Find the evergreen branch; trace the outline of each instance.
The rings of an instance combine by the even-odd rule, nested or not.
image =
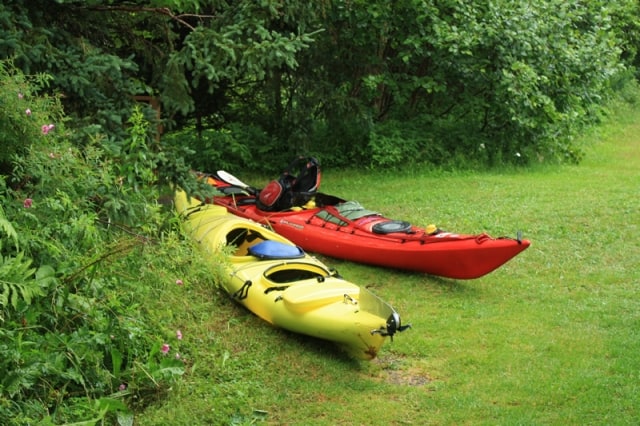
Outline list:
[[[137,12],[153,13],[167,16],[171,19],[176,21],[192,30],[196,30],[194,26],[185,21],[185,18],[194,18],[203,19],[207,18],[211,19],[217,17],[213,15],[187,14],[174,14],[168,7],[151,7],[139,6],[117,5],[112,6],[91,6],[86,8],[90,10],[105,11],[120,11],[136,13]]]

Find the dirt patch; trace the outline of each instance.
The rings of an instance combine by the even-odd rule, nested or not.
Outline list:
[[[433,381],[429,375],[418,366],[411,365],[410,361],[397,357],[391,358],[377,358],[372,361],[372,366],[375,366],[376,371],[372,374],[376,379],[391,384],[405,386],[425,386]]]
[[[408,386],[423,386],[429,384],[432,380],[427,376],[422,373],[413,373],[410,371],[403,371],[391,370],[393,371],[388,371],[384,374],[386,382],[392,384]]]

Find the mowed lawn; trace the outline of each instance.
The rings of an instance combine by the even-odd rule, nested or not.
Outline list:
[[[351,188],[347,176],[326,179],[349,197],[357,197],[366,205],[407,218],[416,223],[434,222],[445,229],[468,232],[486,231],[494,235],[513,234],[519,228],[532,242],[532,247],[498,271],[475,281],[453,281],[376,271],[369,278],[375,279],[383,295],[394,301],[404,317],[414,323],[414,329],[398,337],[381,363],[398,356],[397,369],[418,370],[432,382],[409,391],[413,415],[399,399],[397,422],[475,424],[631,424],[640,419],[640,131],[640,116],[619,117],[618,125],[605,128],[591,137],[584,162],[577,166],[503,174],[417,176],[382,179],[377,185],[368,181],[367,190]],[[407,392],[405,384],[395,395]],[[387,286],[381,276],[394,283]]]
[[[195,335],[216,335],[208,343],[195,346],[198,368],[190,372],[161,405],[151,407],[137,418],[139,424],[286,424],[291,425],[558,424],[637,424],[640,414],[640,110],[622,113],[585,141],[585,160],[579,165],[484,173],[457,173],[422,171],[396,173],[325,171],[321,190],[360,202],[366,207],[422,226],[433,223],[448,231],[473,233],[485,231],[494,236],[513,236],[520,229],[533,245],[497,271],[476,280],[452,280],[322,258],[349,280],[367,286],[392,304],[413,327],[386,344],[373,362],[354,361],[338,353],[331,344],[274,329],[221,296],[211,301],[212,320],[203,319],[190,330]]]

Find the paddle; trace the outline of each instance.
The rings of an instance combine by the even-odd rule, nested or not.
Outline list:
[[[243,189],[253,195],[257,194],[257,189],[254,188],[248,185],[236,177],[229,173],[223,170],[217,170],[216,174],[222,181],[230,185],[238,187]]]

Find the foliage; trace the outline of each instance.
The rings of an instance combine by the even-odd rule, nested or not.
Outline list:
[[[611,82],[622,78],[627,59],[636,56],[632,48],[637,32],[622,30],[633,28],[637,11],[636,3],[625,0],[605,3],[597,1],[576,5],[550,0],[533,4],[525,1],[476,4],[453,2],[355,2],[321,3],[303,12],[301,28],[324,28],[307,48],[296,50],[297,67],[288,66],[257,79],[247,72],[251,82],[226,80],[212,92],[217,103],[209,125],[226,129],[230,120],[258,126],[272,137],[266,154],[259,155],[267,170],[283,162],[270,152],[289,158],[304,152],[320,157],[329,168],[358,163],[381,167],[391,167],[414,162],[451,165],[461,168],[477,165],[522,164],[534,162],[580,162],[581,148],[575,145],[575,134],[601,119],[612,92]],[[266,145],[245,140],[248,151],[264,151]],[[272,16],[271,26],[280,28],[286,24]]]
[[[146,94],[146,88],[136,74],[139,70],[129,53],[117,49],[121,41],[113,37],[118,28],[129,25],[116,17],[90,13],[88,6],[79,6],[73,2],[53,2],[36,0],[28,2],[18,1],[0,6],[0,59],[15,58],[16,65],[27,75],[46,73],[52,77],[51,87],[56,92],[64,93],[63,101],[76,129],[89,125],[99,126],[102,132],[110,132],[122,136],[122,126],[133,99],[132,95]],[[139,41],[133,38],[127,44]],[[133,14],[127,19],[136,19]]]
[[[262,158],[263,150],[270,145],[268,136],[258,128],[248,125],[243,127],[238,123],[231,123],[228,127],[217,129],[208,129],[198,132],[193,128],[189,127],[179,131],[173,132],[163,138],[163,143],[169,146],[190,146],[190,152],[185,155],[185,160],[195,170],[211,172],[222,169],[235,170],[240,165],[245,165],[250,168],[254,166],[259,167],[259,159]],[[252,151],[248,147],[244,141],[251,140],[258,148]]]
[[[170,110],[178,110],[184,113],[193,111],[194,105],[192,101],[181,105],[172,99],[188,99],[188,93],[175,93],[179,89],[188,90],[201,86],[211,96],[218,87],[239,84],[252,84],[256,81],[262,81],[275,70],[285,68],[292,69],[297,66],[296,53],[307,47],[312,40],[311,34],[306,34],[301,31],[277,31],[271,27],[273,19],[282,19],[283,23],[293,24],[296,17],[290,15],[298,5],[287,4],[288,10],[274,4],[259,5],[254,2],[242,2],[232,7],[223,7],[217,10],[217,19],[204,26],[198,26],[183,39],[181,49],[174,53],[166,66],[173,71],[169,74],[180,79],[178,86],[173,79],[164,82],[172,87],[171,96],[162,98]],[[185,81],[187,71],[191,80]]]
[[[640,18],[640,3],[632,1],[619,1],[609,5],[611,20],[616,23],[613,28],[618,44],[622,51],[621,58],[623,62],[635,75],[637,80],[640,70]]]
[[[11,62],[0,61],[0,84],[2,84],[0,91],[0,143],[3,147],[0,153],[0,173],[6,173],[10,172],[11,159],[14,154],[25,154],[28,146],[24,141],[36,140],[43,131],[43,126],[49,125],[53,121],[60,122],[60,117],[51,117],[51,111],[58,107],[58,99],[47,96],[34,99],[34,94],[39,90],[46,88],[50,82],[51,78],[45,74],[38,74],[28,77],[17,71]]]
[[[67,124],[77,130],[68,136],[84,141],[96,131],[121,140],[134,96],[146,95],[162,104],[157,110],[167,132],[196,132],[183,143],[176,137],[168,138],[162,149],[176,153],[193,164],[166,164],[175,180],[188,167],[211,169],[230,151],[229,165],[272,172],[298,153],[320,156],[326,167],[340,167],[355,162],[390,168],[404,163],[497,165],[539,162],[579,162],[582,154],[574,135],[601,119],[615,81],[632,78],[638,63],[638,5],[634,0],[590,1],[573,4],[555,0],[532,3],[524,0],[475,3],[453,1],[343,2],[255,2],[181,1],[127,2],[62,0],[54,2],[19,0],[0,7],[0,58],[15,58],[17,66],[28,74],[50,73],[52,89],[64,92],[63,102],[73,120]],[[213,152],[208,129],[219,136],[234,134],[231,148]],[[207,153],[195,159],[187,151]],[[149,109],[145,118],[154,119]]]
[[[328,31],[340,35],[334,46],[358,58],[346,61],[339,56],[328,70],[338,87],[347,86],[350,97],[357,93],[358,105],[368,105],[368,113],[378,123],[391,119],[423,122],[434,138],[427,136],[423,142],[433,147],[418,158],[436,162],[441,152],[462,152],[472,159],[481,143],[485,145],[489,163],[510,162],[516,153],[537,153],[550,159],[579,160],[571,141],[572,136],[596,117],[608,93],[607,81],[620,69],[608,9],[599,4],[588,4],[584,7],[574,7],[563,2],[547,1],[534,4],[523,1],[480,3],[441,2],[426,6],[421,2],[404,2],[385,7],[379,4],[365,8],[354,6],[334,10],[342,24],[338,31]],[[359,32],[362,27],[370,28],[369,32]]]
[[[164,151],[153,149],[155,142],[140,109],[132,109],[125,139],[120,140],[96,134],[80,147],[70,143],[60,102],[55,97],[38,97],[32,78],[23,75],[8,63],[1,63],[0,99],[17,98],[16,81],[23,96],[2,114],[13,119],[3,122],[2,132],[8,135],[21,131],[21,146],[10,151],[11,173],[0,176],[0,346],[0,424],[57,424],[131,417],[132,409],[142,407],[162,397],[186,368],[188,345],[183,345],[175,330],[180,326],[163,306],[165,297],[184,297],[184,285],[175,284],[192,266],[197,268],[188,245],[184,244],[174,216],[157,203],[163,185],[155,169],[166,160]],[[190,276],[199,277],[204,285],[210,285],[210,271],[201,267],[202,273]],[[46,131],[38,129],[40,122],[48,123]],[[21,114],[26,108],[32,109],[32,115]],[[167,259],[171,259],[172,267],[166,267]]]

